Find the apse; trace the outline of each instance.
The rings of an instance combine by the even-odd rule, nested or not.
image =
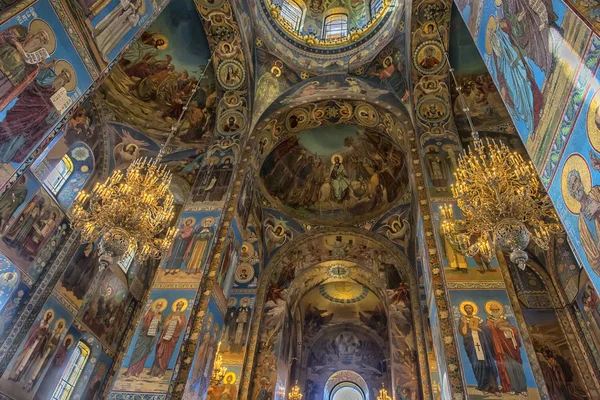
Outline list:
[[[375,131],[364,127],[340,124],[309,129],[288,137],[272,150],[263,163],[260,173],[265,195],[293,217],[317,224],[350,224],[369,219],[390,209],[405,193],[407,186],[406,160],[403,152],[386,137]]]

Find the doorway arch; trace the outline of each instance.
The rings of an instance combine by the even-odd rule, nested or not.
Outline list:
[[[330,396],[330,400],[366,400],[365,395],[361,388],[353,382],[345,381],[340,383],[334,387]]]
[[[331,375],[328,379],[325,385],[323,399],[326,400],[369,400],[369,391],[367,383],[361,375],[351,370],[339,370]]]

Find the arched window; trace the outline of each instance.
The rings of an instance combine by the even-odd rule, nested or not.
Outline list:
[[[324,21],[324,39],[333,39],[342,38],[348,35],[348,18],[346,14],[338,13],[327,16]]]
[[[67,365],[61,377],[61,379],[51,398],[53,400],[68,400],[71,396],[74,388],[90,355],[90,348],[84,343],[80,341],[70,357]]]
[[[301,22],[302,22],[303,10],[302,6],[297,2],[293,0],[277,0],[272,3],[279,6],[281,10],[281,15],[291,26],[293,30],[298,31],[300,30]]]
[[[383,0],[371,0],[370,3],[370,9],[371,17],[373,17],[380,11],[383,6]]]
[[[73,163],[70,157],[66,153],[62,158],[52,170],[46,178],[44,182],[54,195],[58,194],[58,193],[69,177],[73,172]]]
[[[332,393],[331,400],[366,400],[363,392],[358,385],[352,382],[342,382],[334,388]]]
[[[131,248],[130,248],[117,263],[122,270],[123,270],[126,275],[130,267],[131,266],[135,256],[135,251]]]

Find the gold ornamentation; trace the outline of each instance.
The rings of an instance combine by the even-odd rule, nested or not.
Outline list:
[[[210,385],[214,387],[219,385],[223,380],[227,373],[227,367],[222,366],[223,359],[223,355],[220,351],[221,342],[219,342],[217,350],[217,354],[213,365],[213,369],[210,380]]]
[[[455,173],[456,184],[451,185],[452,194],[463,214],[463,219],[455,219],[453,207],[449,205],[441,206],[442,223],[441,230],[451,243],[468,256],[479,254],[489,261],[494,255],[493,249],[498,247],[503,251],[510,254],[510,260],[524,270],[528,257],[525,250],[532,237],[536,244],[544,250],[548,250],[551,235],[561,229],[550,199],[540,184],[533,164],[524,160],[520,154],[509,149],[504,143],[486,139],[486,144],[474,134],[474,146],[460,156],[458,168]]]
[[[359,28],[355,28],[350,31],[348,35],[340,38],[323,39],[319,38],[313,34],[308,34],[304,35],[283,16],[279,5],[273,4],[271,0],[264,0],[266,3],[272,18],[291,36],[299,42],[304,42],[307,46],[312,47],[328,48],[344,46],[360,40],[370,32],[384,17],[391,8],[392,0],[383,0],[383,4],[379,11],[369,19],[366,24]]]
[[[166,165],[159,165],[160,159],[141,158],[134,161],[124,173],[118,169],[103,183],[97,183],[91,193],[79,192],[73,207],[73,226],[81,231],[81,239],[84,244],[100,240],[101,251],[109,256],[122,257],[129,251],[135,251],[135,258],[142,262],[149,257],[159,259],[169,247],[177,230],[169,226],[174,216],[173,206],[174,198],[170,190],[171,172],[166,169]]]
[[[382,383],[382,387],[379,392],[379,394],[377,398],[377,400],[392,400],[392,398],[388,395],[388,391],[385,389],[384,384],[385,383]]]
[[[298,385],[298,381],[296,379],[295,385],[288,394],[288,399],[291,400],[301,400],[303,396],[300,391],[300,389]]]

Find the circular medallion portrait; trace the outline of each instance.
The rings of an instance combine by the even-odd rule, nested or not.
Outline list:
[[[218,129],[218,133],[222,135],[229,136],[235,135],[245,128],[246,122],[246,118],[242,113],[238,111],[231,110],[222,114],[219,122],[217,125]]]
[[[217,78],[220,84],[224,89],[229,90],[235,90],[241,87],[245,80],[245,75],[246,73],[242,65],[239,61],[235,60],[227,60],[220,64],[217,70]]]
[[[436,41],[428,41],[423,43],[416,49],[414,57],[414,65],[417,70],[424,74],[437,74],[444,66],[445,62],[444,53],[440,44]]]

